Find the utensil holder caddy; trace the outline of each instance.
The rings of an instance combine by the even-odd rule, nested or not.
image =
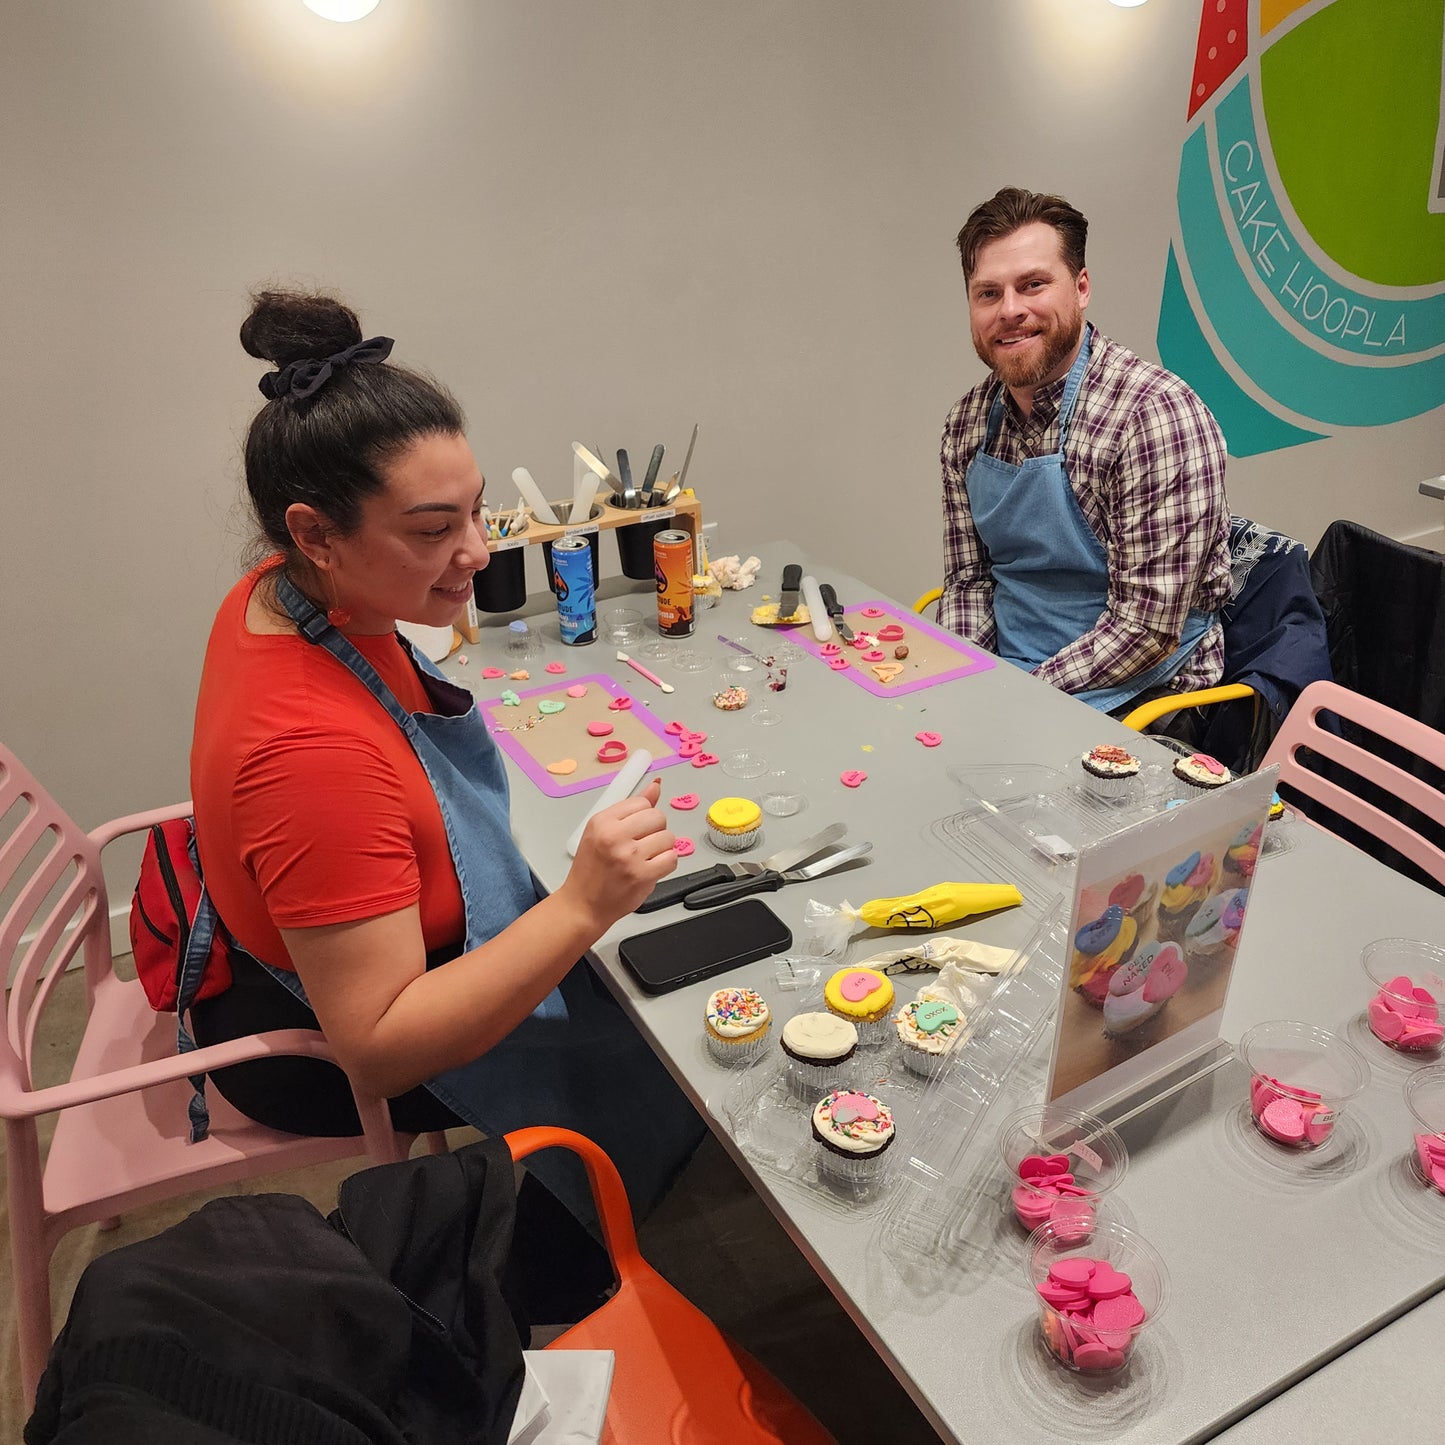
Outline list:
[[[625,574],[639,581],[651,575],[650,560],[647,572],[640,574],[635,562],[640,554],[636,546],[623,547],[624,536],[630,544],[634,536],[641,540],[641,532],[629,534],[627,528],[641,528],[650,537],[663,524],[690,533],[694,549],[694,571],[701,532],[701,504],[696,497],[685,492],[665,507],[623,509],[602,501],[599,514],[579,526],[542,524],[529,509],[526,529],[515,536],[489,540],[490,565],[478,574],[474,585],[478,609],[494,613],[514,610],[522,606],[526,597],[524,548],[539,543],[552,543],[568,533],[587,535],[616,531]]]

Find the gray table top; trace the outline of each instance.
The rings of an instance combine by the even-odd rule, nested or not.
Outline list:
[[[971,1269],[912,1267],[887,1248],[877,1208],[848,1209],[748,1158],[730,1133],[725,1109],[737,1079],[708,1058],[700,1037],[703,1006],[717,979],[654,998],[640,992],[617,960],[618,939],[685,914],[680,909],[624,920],[598,944],[594,960],[613,990],[781,1222],[945,1439],[975,1443],[1106,1439],[1149,1445],[1206,1438],[1445,1286],[1445,1198],[1426,1195],[1407,1173],[1412,1130],[1401,1092],[1407,1066],[1365,1037],[1373,1080],[1344,1120],[1327,1168],[1269,1150],[1243,1121],[1244,1071],[1234,1062],[1128,1125],[1131,1169],[1113,1204],[1165,1257],[1173,1297],[1122,1379],[1100,1388],[1070,1377],[1042,1356],[1016,1238],[981,1238]],[[747,616],[789,559],[833,582],[845,604],[881,595],[856,579],[815,566],[799,548],[780,542],[763,548],[763,582],[701,613],[691,647],[716,654],[717,670],[693,675],[657,667],[678,689],[669,698],[613,660],[615,647],[562,648],[547,598],[529,604],[549,650],[574,672],[609,671],[658,715],[710,733],[709,751],[749,745],[807,779],[808,808],[792,818],[765,820],[765,854],[840,818],[876,847],[867,869],[786,889],[766,900],[799,936],[807,898],[835,901],[909,892],[957,873],[928,826],[961,805],[949,766],[1041,762],[1062,767],[1092,744],[1114,740],[1146,753],[1158,746],[1009,666],[898,698],[878,698],[806,658],[773,702],[785,722],[767,729],[709,706],[716,676],[730,655],[715,636],[753,634]],[[1361,946],[1380,935],[1445,938],[1445,901],[1305,824],[1296,824],[1290,849],[1260,866],[1222,1031],[1232,1043],[1254,1022],[1281,1017],[1313,1022],[1360,1040]],[[588,810],[589,796],[550,800],[512,768],[514,835],[545,886],[557,887],[569,866],[562,843]],[[717,768],[666,770],[662,792],[758,795]],[[798,1010],[801,994],[778,993],[769,959],[727,975],[763,992],[781,1020]],[[603,588],[635,606],[651,617],[651,587],[613,582]],[[478,659],[494,660],[505,619],[488,621]],[[856,792],[840,785],[839,773],[859,767],[870,776]],[[925,750],[913,737],[922,728],[942,734],[943,746]],[[674,824],[701,841],[701,809]],[[701,842],[694,866],[717,859]]]

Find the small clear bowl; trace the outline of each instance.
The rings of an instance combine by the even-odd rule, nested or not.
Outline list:
[[[628,647],[641,642],[644,636],[644,622],[641,612],[631,608],[613,608],[602,614],[601,621],[604,637],[609,644],[622,647]]]
[[[1369,1081],[1368,1064],[1346,1040],[1313,1025],[1291,1021],[1271,1021],[1251,1027],[1241,1039],[1238,1054],[1250,1072],[1250,1108],[1253,1121],[1263,1137],[1287,1147],[1305,1151],[1327,1144],[1345,1105],[1362,1091]]]
[[[803,791],[804,779],[795,773],[780,768],[767,772],[760,786],[759,802],[765,813],[777,817],[794,816],[806,807],[807,799]]]
[[[716,664],[716,660],[708,653],[690,648],[683,648],[675,652],[671,659],[673,667],[680,672],[695,673],[711,670]]]
[[[759,674],[730,667],[717,675],[712,696],[712,703],[715,708],[726,713],[736,713],[746,710],[754,700],[753,691],[758,684]]]
[[[519,619],[508,624],[508,631],[504,652],[507,658],[521,662],[539,656],[545,650],[542,638],[531,631],[526,621]]]
[[[1001,1123],[997,1141],[1009,1188],[1006,1208],[1027,1232],[1052,1219],[1066,1218],[1086,1226],[1092,1218],[1092,1206],[1122,1182],[1130,1164],[1127,1149],[1117,1130],[1093,1115],[1053,1104],[1020,1108]],[[1074,1193],[1031,1187],[1019,1170],[1023,1162],[1031,1158],[1046,1159],[1054,1155],[1066,1156]]]
[[[1361,953],[1362,966],[1375,991],[1365,1012],[1369,1027],[1375,1037],[1392,1049],[1414,1055],[1437,1054],[1445,1040],[1445,1030],[1440,1023],[1440,1004],[1445,998],[1445,948],[1406,938],[1384,938],[1368,944]]]
[[[721,758],[721,765],[723,772],[732,777],[745,780],[750,780],[761,776],[768,772],[770,766],[766,758],[751,749],[738,749]]]
[[[1049,1352],[1068,1369],[1095,1377],[1113,1373],[1126,1366],[1141,1334],[1159,1318],[1167,1302],[1169,1283],[1168,1271],[1156,1250],[1137,1232],[1115,1221],[1098,1221],[1082,1236],[1075,1220],[1045,1222],[1031,1234],[1026,1246],[1026,1276],[1038,1302],[1040,1327]],[[1131,1326],[1111,1328],[1105,1323],[1096,1324],[1068,1307],[1055,1307],[1036,1293],[1054,1266],[1075,1258],[1100,1262],[1129,1277],[1132,1294],[1144,1311],[1144,1318]]]
[[[1445,1193],[1445,1170],[1438,1161],[1445,1161],[1445,1064],[1419,1069],[1410,1076],[1404,1087],[1404,1097],[1416,1127],[1412,1162],[1416,1172],[1423,1182]],[[1437,1159],[1427,1158],[1432,1150]]]

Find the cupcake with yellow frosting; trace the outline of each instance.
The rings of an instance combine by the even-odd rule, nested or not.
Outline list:
[[[1221,868],[1213,854],[1204,854],[1196,849],[1166,873],[1156,916],[1160,938],[1180,943],[1190,921],[1198,910],[1216,889],[1221,879]]]
[[[759,840],[763,812],[758,804],[744,798],[726,797],[716,800],[707,811],[706,820],[709,841],[718,849],[729,852],[739,852],[751,847]]]
[[[1138,941],[1138,924],[1119,904],[1110,904],[1100,917],[1084,924],[1075,935],[1070,970],[1070,983],[1092,1007],[1102,1008],[1113,972],[1132,957]]]
[[[840,970],[828,979],[824,992],[825,1004],[830,1012],[853,1023],[858,1030],[860,1045],[879,1044],[887,1037],[889,1016],[894,1003],[895,993],[891,980],[884,973],[865,967],[853,967]]]

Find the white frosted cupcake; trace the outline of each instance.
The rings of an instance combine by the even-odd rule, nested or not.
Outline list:
[[[902,1061],[910,1071],[924,1078],[931,1079],[940,1071],[964,1031],[966,1020],[958,1008],[948,1002],[919,998],[904,1006],[893,1018],[902,1050]]]
[[[820,1173],[838,1182],[855,1186],[876,1182],[886,1167],[885,1153],[896,1137],[892,1111],[875,1097],[862,1092],[838,1089],[831,1092],[818,1102],[812,1113],[812,1135],[819,1148],[818,1160]]]
[[[760,995],[751,989],[730,987],[717,990],[710,995],[705,1012],[705,1034],[710,1054],[717,1061],[726,1065],[750,1063],[763,1049],[771,1027],[770,1009]]]
[[[790,1087],[798,1097],[814,1100],[838,1078],[840,1069],[855,1053],[858,1043],[858,1030],[853,1023],[827,1012],[797,1014],[782,1027],[781,1047],[788,1060],[787,1075]]]

